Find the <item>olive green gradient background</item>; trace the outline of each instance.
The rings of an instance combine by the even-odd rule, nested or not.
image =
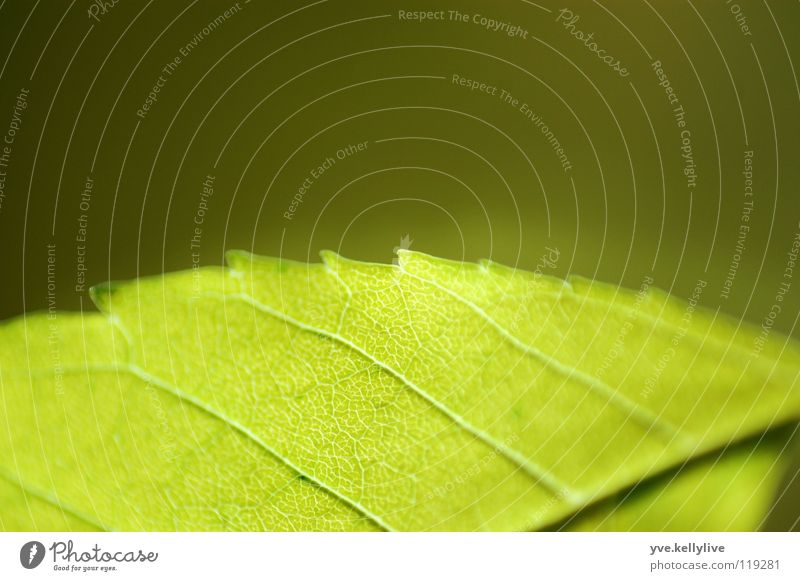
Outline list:
[[[90,19],[90,2],[6,0],[0,9],[0,131],[5,134],[19,89],[29,89],[28,105],[13,146],[0,217],[0,250],[4,258],[0,319],[48,307],[48,244],[55,244],[55,301],[58,309],[92,308],[85,292],[77,291],[79,216],[87,215],[86,285],[222,262],[224,251],[233,248],[314,261],[320,249],[333,249],[351,258],[389,262],[405,237],[412,249],[456,259],[490,258],[532,270],[549,247],[560,251],[554,275],[577,274],[636,288],[650,274],[658,287],[687,298],[700,279],[708,283],[700,303],[758,325],[773,308],[794,237],[800,232],[800,91],[793,63],[800,63],[800,3],[787,0],[678,0],[374,2],[239,2],[237,11],[192,48],[166,81],[144,119],[136,115],[164,68],[206,26],[236,2],[120,1]],[[690,192],[683,171],[680,128],[650,63],[659,59],[685,111],[698,178]],[[729,298],[720,296],[736,248],[744,200],[744,151],[753,150],[753,212]],[[581,18],[574,24],[627,67],[630,76],[620,77],[555,20],[565,6]],[[503,88],[540,115],[564,148],[572,167],[566,172],[543,133],[498,94]],[[345,146],[365,142],[365,150],[337,161],[311,184],[290,220],[284,216],[300,186],[319,164]],[[781,304],[775,330],[798,337],[800,282],[795,279]],[[398,10],[460,10],[469,21],[414,22],[401,19]],[[511,37],[471,21],[475,13],[522,27],[528,38]],[[453,84],[453,74],[499,87],[495,96]],[[195,230],[204,179],[215,176],[199,235]],[[79,206],[87,175],[95,182],[88,211]],[[749,35],[736,22],[734,5],[746,19]]]

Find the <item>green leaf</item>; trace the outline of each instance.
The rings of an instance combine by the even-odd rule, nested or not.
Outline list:
[[[93,297],[105,315],[59,316],[57,339],[50,339],[52,321],[42,316],[7,324],[0,332],[3,402],[0,420],[13,428],[0,436],[0,473],[25,493],[84,522],[110,529],[246,529],[528,530],[568,523],[577,527],[737,529],[758,526],[778,477],[762,477],[766,466],[780,473],[782,445],[771,437],[751,455],[741,451],[746,439],[798,418],[800,349],[786,338],[745,326],[650,289],[637,293],[581,279],[561,281],[492,264],[462,264],[402,251],[399,266],[356,263],[325,252],[323,264],[303,264],[233,252],[228,255],[230,267],[200,269],[94,288]],[[697,509],[713,495],[723,495],[723,512]],[[13,522],[32,522],[26,511]]]
[[[125,339],[100,315],[60,315],[54,318],[36,315],[7,324],[2,329],[0,371],[2,394],[0,424],[13,429],[0,431],[0,472],[9,484],[16,483],[31,504],[2,504],[3,526],[7,528],[67,529],[80,530],[88,525],[105,530],[297,530],[375,530],[373,522],[306,479],[234,427],[188,401],[165,392],[128,369],[125,360]],[[11,488],[9,495],[21,496]]]
[[[633,487],[571,516],[558,526],[555,530],[586,531],[646,531],[659,530],[682,531],[751,531],[760,529],[773,505],[776,490],[780,488],[785,463],[779,460],[786,452],[792,428],[770,432],[705,456],[677,469],[642,482]]]

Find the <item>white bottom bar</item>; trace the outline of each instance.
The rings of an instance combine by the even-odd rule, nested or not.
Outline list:
[[[356,580],[481,579],[550,579],[571,578],[629,580],[710,579],[800,579],[800,533],[570,533],[448,534],[424,533],[388,534],[234,533],[80,533],[68,534],[8,533],[0,535],[0,579],[184,579],[188,574],[229,576],[229,580],[254,577],[273,579]]]

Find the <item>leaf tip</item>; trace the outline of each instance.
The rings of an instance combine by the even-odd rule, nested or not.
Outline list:
[[[333,270],[337,270],[338,268],[345,260],[342,256],[335,252],[330,250],[322,250],[319,254],[322,260],[325,265]]]
[[[397,257],[397,264],[400,268],[405,270],[414,260],[420,253],[415,252],[408,249],[398,248],[394,251]]]
[[[91,286],[89,290],[89,295],[91,299],[100,311],[104,313],[109,313],[111,309],[112,295],[117,292],[119,285],[114,282],[111,281]]]
[[[254,255],[246,250],[229,250],[225,252],[225,259],[228,266],[234,270],[238,270],[245,267],[253,262]]]

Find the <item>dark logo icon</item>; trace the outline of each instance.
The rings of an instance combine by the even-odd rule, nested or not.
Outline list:
[[[40,565],[44,558],[45,554],[45,548],[43,544],[37,541],[32,541],[24,544],[20,551],[20,561],[23,567],[27,569],[33,569]]]

